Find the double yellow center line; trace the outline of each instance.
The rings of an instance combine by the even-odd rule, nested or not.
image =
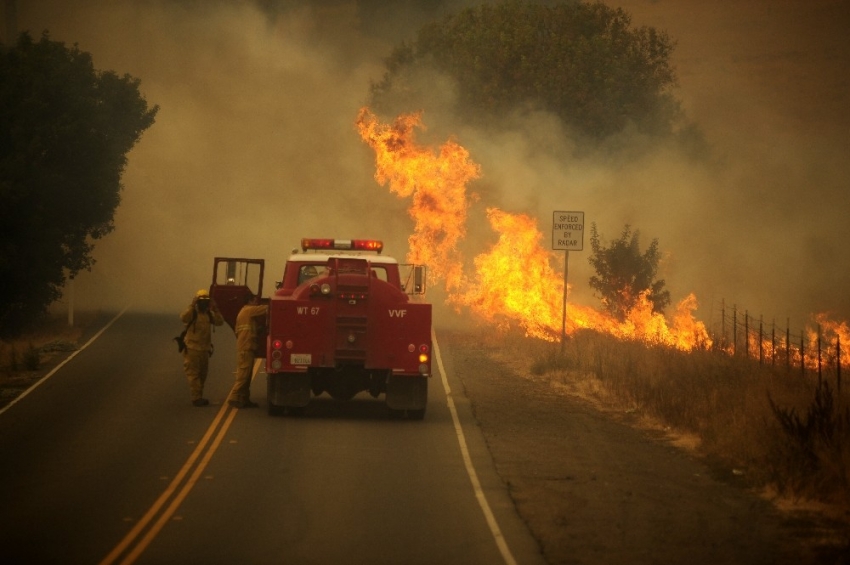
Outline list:
[[[174,514],[198,480],[221,443],[238,410],[230,408],[225,400],[201,441],[166,489],[142,518],[107,556],[101,561],[99,565],[111,565],[115,563],[122,565],[132,564],[150,544]],[[262,360],[255,361],[252,381]]]

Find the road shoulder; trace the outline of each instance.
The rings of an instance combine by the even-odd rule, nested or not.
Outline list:
[[[783,512],[736,482],[733,474],[708,464],[693,454],[674,445],[663,433],[638,428],[628,415],[604,413],[550,383],[545,377],[535,378],[501,362],[493,345],[464,332],[441,332],[450,347],[446,349],[483,434],[498,473],[549,563],[749,563],[841,563],[841,550],[830,543],[830,524],[804,512]]]

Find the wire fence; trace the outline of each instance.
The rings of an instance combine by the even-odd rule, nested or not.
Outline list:
[[[850,332],[846,322],[831,321],[824,316],[817,317],[814,325],[793,332],[788,319],[784,327],[777,324],[775,320],[766,323],[763,316],[751,316],[746,309],[740,309],[737,305],[727,306],[725,300],[721,302],[719,327],[712,327],[713,348],[732,355],[757,360],[760,364],[783,367],[789,372],[798,371],[803,375],[816,371],[819,381],[825,378],[834,380],[837,390],[842,390],[842,363],[846,365],[847,352],[842,350],[850,340]]]

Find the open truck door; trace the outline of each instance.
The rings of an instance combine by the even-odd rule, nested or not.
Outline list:
[[[215,257],[214,262],[213,277],[210,289],[211,296],[227,324],[235,331],[236,318],[241,308],[249,301],[258,296],[261,302],[268,302],[267,298],[262,298],[264,267],[264,259],[229,258]],[[257,349],[254,356],[266,358],[266,338],[268,331],[266,320],[257,320],[262,326],[257,328]]]

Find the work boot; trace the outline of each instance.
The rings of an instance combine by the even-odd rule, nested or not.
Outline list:
[[[207,399],[203,398],[199,398],[192,401],[192,404],[197,407],[200,407],[209,405],[209,401]]]
[[[227,402],[231,407],[238,408],[254,408],[258,407],[258,404],[249,400],[242,400],[240,401],[232,400]]]

